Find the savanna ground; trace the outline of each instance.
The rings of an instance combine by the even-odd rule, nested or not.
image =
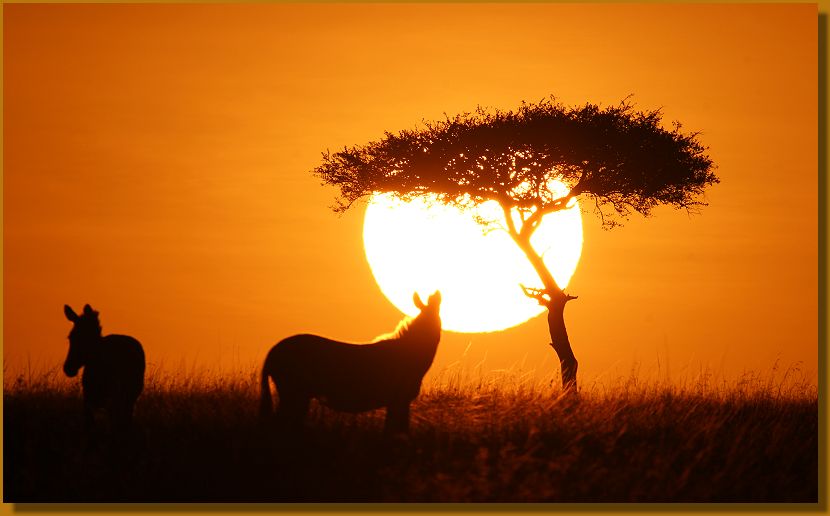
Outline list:
[[[479,375],[449,371],[435,376],[413,405],[410,438],[383,439],[383,411],[354,415],[336,413],[314,404],[303,436],[288,441],[258,424],[258,372],[253,369],[232,374],[166,374],[152,369],[136,409],[137,429],[125,447],[107,441],[87,450],[82,429],[79,381],[66,380],[57,368],[41,374],[7,378],[4,387],[4,498],[6,502],[287,502],[412,502],[818,502],[818,405],[816,388],[788,373],[778,380],[749,376],[731,384],[717,384],[704,374],[684,385],[641,384],[635,374],[604,387],[597,384],[583,386],[578,399],[557,396],[557,378],[541,381],[513,372]]]

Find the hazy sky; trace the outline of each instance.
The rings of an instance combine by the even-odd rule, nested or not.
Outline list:
[[[133,334],[144,343],[150,365],[257,363],[274,342],[296,332],[312,332],[349,341],[365,341],[393,328],[402,315],[384,298],[373,279],[362,248],[362,206],[339,218],[328,209],[336,193],[309,174],[324,150],[363,143],[417,123],[485,105],[507,109],[554,94],[565,104],[616,103],[630,94],[641,109],[663,108],[667,124],[676,119],[708,145],[722,182],[707,193],[708,206],[695,216],[663,208],[647,220],[634,215],[624,227],[605,232],[591,214],[585,214],[583,255],[567,291],[580,296],[565,312],[583,383],[632,372],[678,381],[693,378],[704,368],[726,377],[799,365],[814,379],[817,359],[817,8],[809,5],[561,5],[323,4],[299,5],[4,5],[4,354],[9,374],[28,361],[49,368],[64,360],[70,323],[61,314],[64,302],[78,309],[88,302],[100,311],[104,332]],[[546,374],[558,369],[543,316],[511,330],[485,335],[444,333],[432,375],[457,363],[489,369],[526,367]]]

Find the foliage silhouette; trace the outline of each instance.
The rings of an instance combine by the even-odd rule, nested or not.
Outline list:
[[[386,407],[385,431],[390,434],[408,432],[410,404],[419,394],[423,377],[431,365],[440,339],[441,325],[439,314],[441,295],[435,291],[424,305],[416,292],[412,298],[421,312],[415,319],[404,319],[393,334],[379,337],[374,343],[361,345],[344,343],[309,334],[296,335],[282,340],[268,352],[262,368],[260,413],[264,420],[272,413],[272,403],[269,380],[273,380],[279,395],[277,419],[284,427],[296,429],[307,413],[310,400],[315,398],[336,411],[359,412]]]
[[[75,377],[82,366],[84,370],[82,380],[84,425],[88,438],[93,438],[95,412],[100,409],[107,412],[114,431],[118,434],[123,434],[131,426],[134,406],[144,387],[145,357],[143,349],[139,341],[132,337],[123,335],[103,335],[97,312],[88,303],[80,316],[68,305],[64,305],[64,314],[74,325],[69,334],[70,347],[62,369],[68,377]]]
[[[342,213],[360,199],[376,193],[391,193],[405,200],[429,194],[442,203],[470,208],[487,201],[497,201],[505,214],[502,221],[479,220],[483,224],[502,224],[536,270],[542,284],[541,288],[522,287],[525,293],[547,308],[551,343],[560,358],[563,388],[575,391],[577,366],[564,323],[564,306],[576,297],[564,293],[529,240],[545,215],[567,208],[574,197],[590,201],[606,229],[620,225],[633,210],[647,217],[658,204],[695,212],[706,203],[702,199],[705,188],[719,181],[713,171],[714,165],[695,133],[683,133],[677,121],[670,130],[663,127],[661,110],[639,111],[626,99],[616,106],[603,107],[590,103],[576,107],[566,107],[552,97],[535,103],[523,103],[515,112],[481,108],[436,122],[425,121],[422,128],[385,133],[384,139],[323,154],[323,163],[313,171],[326,184],[338,186],[340,191],[334,210]],[[551,181],[559,180],[569,188],[565,195],[557,194]]]

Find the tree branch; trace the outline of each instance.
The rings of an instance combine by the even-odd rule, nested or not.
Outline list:
[[[522,227],[522,233],[527,233],[526,237],[529,238],[541,222],[542,218],[547,214],[556,212],[567,208],[567,204],[575,196],[569,193],[568,195],[559,198],[553,201],[546,206],[537,206],[537,208],[532,214],[524,223]]]
[[[518,236],[514,222],[512,218],[512,211],[511,207],[505,204],[500,203],[505,217],[506,227],[511,237],[515,240]]]
[[[530,287],[520,284],[520,286],[526,296],[536,300],[541,306],[550,307],[554,302],[558,301],[563,304],[575,299],[578,299],[578,296],[569,295],[562,291],[552,293],[545,289],[541,289]]]
[[[523,291],[526,296],[537,300],[540,305],[547,307],[550,302],[550,298],[545,289],[541,289],[528,287],[520,283],[520,287]],[[549,297],[544,297],[547,295]]]

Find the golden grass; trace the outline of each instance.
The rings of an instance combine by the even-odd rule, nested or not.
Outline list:
[[[608,382],[584,383],[578,397],[561,396],[558,377],[543,378],[518,370],[482,372],[480,368],[449,368],[435,373],[412,406],[412,429],[408,439],[388,441],[382,437],[383,410],[354,415],[337,413],[313,403],[304,434],[288,439],[260,427],[256,415],[260,372],[254,366],[228,371],[151,368],[135,414],[140,437],[127,453],[84,449],[80,420],[80,381],[63,378],[59,370],[4,379],[6,474],[4,478],[7,501],[526,501],[815,502],[817,498],[818,409],[816,388],[795,368],[761,376],[747,375],[735,382],[714,382],[707,373],[677,384],[641,381],[635,374]]]

